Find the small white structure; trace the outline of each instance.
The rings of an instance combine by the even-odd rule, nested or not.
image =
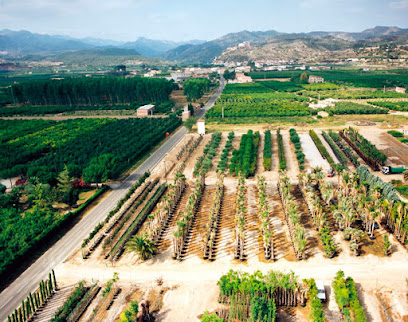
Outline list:
[[[170,74],[172,79],[176,82],[183,82],[188,79],[192,77],[192,73],[186,72],[175,72]]]
[[[251,77],[249,76],[247,76],[243,73],[236,73],[236,77],[235,80],[229,80],[228,83],[241,83],[239,84],[246,83],[252,83],[253,81]]]
[[[331,98],[327,98],[329,99],[319,101],[316,103],[311,103],[310,102],[309,107],[315,109],[319,108],[334,107],[336,102],[338,102],[338,100]]]
[[[205,120],[201,119],[199,120],[198,120],[197,124],[197,128],[198,134],[203,135],[205,135]]]
[[[191,117],[191,113],[187,106],[186,105],[182,114],[182,121],[184,122],[189,118]]]
[[[310,84],[317,83],[324,83],[324,78],[319,76],[314,75],[310,75],[308,81]]]
[[[405,94],[406,93],[406,89],[402,87],[398,87],[398,85],[395,89],[395,92],[400,93],[404,93]]]
[[[151,104],[147,105],[145,105],[138,108],[137,111],[137,116],[148,116],[150,112],[150,114],[152,114],[155,107],[155,105]]]

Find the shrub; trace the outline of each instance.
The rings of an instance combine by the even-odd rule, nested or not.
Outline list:
[[[395,130],[391,130],[387,131],[387,133],[393,136],[393,137],[400,138],[404,137],[403,133],[400,132]]]

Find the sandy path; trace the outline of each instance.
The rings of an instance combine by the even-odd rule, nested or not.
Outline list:
[[[203,257],[203,241],[205,229],[206,224],[209,222],[209,212],[215,193],[215,187],[206,185],[196,216],[194,224],[190,243],[188,247],[188,253],[182,260],[191,258],[195,256],[201,258]]]
[[[292,151],[292,143],[290,142],[289,133],[288,131],[281,131],[285,153],[286,162],[287,168],[286,168],[289,179],[290,178],[294,180],[297,179],[298,169],[298,165],[297,160],[293,152]],[[279,164],[279,157],[277,157],[278,162]]]
[[[219,232],[217,238],[217,249],[215,257],[217,262],[218,260],[228,263],[232,259],[234,239],[235,216],[236,202],[236,184],[232,186],[230,185],[225,185],[224,195],[221,208],[221,214],[219,226]]]
[[[246,195],[247,201],[247,210],[245,232],[245,248],[246,260],[250,261],[259,254],[263,250],[262,246],[259,241],[261,233],[259,229],[258,214],[258,201],[256,195],[257,186],[253,184],[247,186],[247,191]]]
[[[387,164],[394,166],[399,166],[403,165],[408,166],[408,146],[400,142],[396,139],[387,133],[386,130],[382,131],[377,129],[359,129],[360,134],[361,134],[373,144],[381,151],[385,153],[388,157]]]
[[[309,164],[310,168],[321,167],[326,171],[330,169],[330,166],[327,160],[323,159],[323,158],[320,153],[309,134],[305,133],[299,133],[300,141],[302,145],[303,152]]]
[[[258,148],[257,159],[257,167],[256,169],[255,176],[259,175],[262,172],[264,172],[263,159],[263,152],[265,143],[265,139],[264,132],[260,132],[260,140]]]
[[[407,273],[408,259],[407,252],[399,247],[399,251],[387,258],[382,258],[371,255],[363,257],[350,257],[343,252],[337,257],[330,260],[319,254],[305,261],[294,262],[280,259],[272,264],[253,260],[250,265],[233,261],[226,262],[217,260],[213,262],[203,261],[198,266],[196,261],[190,260],[179,262],[171,260],[150,260],[144,263],[135,265],[131,264],[106,268],[100,265],[87,265],[87,269],[78,269],[78,266],[70,264],[61,265],[56,268],[56,273],[64,283],[75,282],[82,278],[105,281],[112,277],[114,270],[119,273],[121,283],[152,283],[157,277],[162,276],[167,283],[172,283],[180,286],[180,292],[171,292],[165,298],[165,306],[162,311],[166,313],[163,321],[174,321],[173,317],[178,316],[180,321],[195,321],[196,316],[206,309],[211,310],[218,306],[217,301],[218,288],[216,284],[221,275],[231,269],[237,269],[251,273],[258,269],[265,273],[272,268],[276,270],[285,271],[293,270],[301,278],[308,278],[313,277],[323,281],[326,286],[330,285],[334,276],[339,269],[343,270],[347,276],[353,277],[357,284],[361,285],[364,290],[373,290],[383,288],[382,291],[391,291],[395,293],[398,306],[398,313],[402,315],[408,314],[408,306],[405,299],[406,286],[405,279]],[[372,304],[364,296],[362,304],[367,306],[372,317],[377,316],[379,309]]]

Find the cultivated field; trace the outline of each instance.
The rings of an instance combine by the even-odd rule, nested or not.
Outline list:
[[[332,161],[327,160],[308,132],[298,131],[305,161],[302,171],[288,132],[282,129],[284,155],[287,169],[280,173],[276,130],[271,132],[271,170],[264,170],[265,133],[253,134],[251,141],[254,171],[245,178],[230,173],[231,166],[243,142],[247,142],[249,134],[245,132],[207,134],[202,138],[192,133],[185,137],[135,190],[119,211],[80,249],[73,253],[65,263],[55,270],[62,283],[70,285],[81,279],[98,281],[103,284],[117,271],[119,279],[115,284],[121,291],[107,310],[103,303],[108,300],[98,296],[80,319],[86,321],[94,314],[102,319],[116,319],[132,300],[149,300],[157,320],[172,321],[193,321],[206,310],[228,314],[228,306],[218,303],[219,288],[216,284],[217,280],[231,269],[248,272],[276,270],[286,272],[293,271],[301,278],[312,278],[323,281],[329,298],[323,307],[327,320],[341,320],[341,314],[330,285],[337,271],[342,270],[357,283],[358,298],[369,320],[380,321],[388,317],[396,321],[406,319],[408,314],[406,298],[406,269],[408,262],[405,235],[394,226],[385,208],[381,208],[378,215],[365,215],[365,208],[357,202],[359,196],[375,194],[374,190],[365,191],[358,187],[359,180],[367,175],[363,170],[356,171],[356,167],[346,156],[345,171],[331,179],[326,176],[331,162],[340,163],[340,158],[319,130],[317,134]],[[137,252],[128,252],[125,242],[135,235],[153,240],[158,248],[152,258],[142,261]],[[278,305],[277,319],[303,321],[308,318],[310,307]],[[372,128],[360,132],[368,139],[391,136],[381,130]],[[348,147],[368,172],[369,166],[345,140],[341,139],[341,151]],[[376,199],[366,199],[367,207],[377,207]],[[218,166],[225,159],[228,166],[222,172]],[[387,179],[401,179],[401,175],[380,176]],[[386,247],[384,236],[389,236],[392,245]],[[378,192],[382,201],[392,198]],[[386,155],[388,150],[372,140]],[[401,142],[392,142],[401,149],[405,148]],[[394,164],[391,155],[386,164]],[[246,166],[238,162],[235,167]]]

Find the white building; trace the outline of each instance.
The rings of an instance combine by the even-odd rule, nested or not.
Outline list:
[[[174,72],[176,73],[171,73],[171,78],[176,82],[183,82],[188,79],[192,77],[192,73],[186,72]]]
[[[247,76],[243,73],[236,73],[236,75],[235,80],[229,80],[228,83],[252,83],[253,81],[251,77]]]
[[[324,83],[324,78],[319,76],[314,75],[310,75],[308,81],[310,84],[317,83]]]

